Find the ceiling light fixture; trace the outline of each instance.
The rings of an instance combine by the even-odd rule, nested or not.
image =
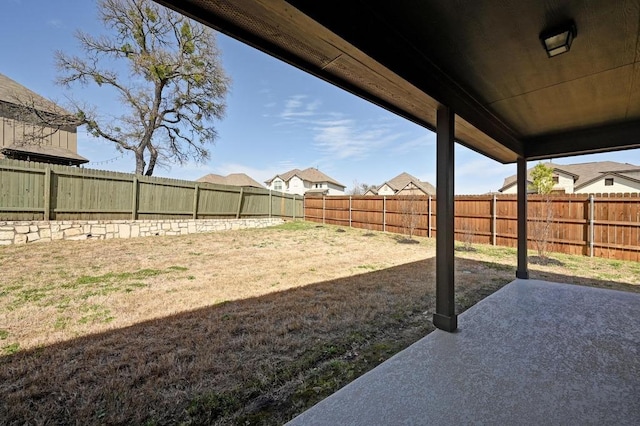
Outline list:
[[[568,52],[570,50],[573,39],[577,36],[577,29],[574,21],[569,21],[560,26],[544,31],[540,35],[540,39],[546,51],[549,58]]]

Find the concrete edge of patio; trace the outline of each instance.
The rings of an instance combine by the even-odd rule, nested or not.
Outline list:
[[[516,280],[460,315],[458,333],[435,331],[353,382],[291,421],[290,425],[454,424],[636,424],[640,416],[640,294],[531,280]]]

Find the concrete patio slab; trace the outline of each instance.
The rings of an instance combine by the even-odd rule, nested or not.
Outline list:
[[[455,334],[437,330],[353,382],[291,421],[289,425],[422,425],[426,424],[575,425],[640,425],[640,294],[530,280],[516,280],[482,301],[459,316],[459,329]]]

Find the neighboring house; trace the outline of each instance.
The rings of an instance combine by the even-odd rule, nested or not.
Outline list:
[[[408,173],[404,172],[390,180],[385,182],[376,188],[369,189],[364,195],[435,195],[436,190],[434,186],[428,182],[421,181]]]
[[[543,163],[549,167],[553,168],[553,176],[554,182],[553,193],[573,193],[582,194],[605,193],[629,193],[640,192],[640,166],[609,161],[596,162],[562,165],[551,163]],[[516,174],[505,179],[503,186],[499,191],[504,194],[517,194]],[[534,168],[529,168],[527,174],[528,193],[535,193],[531,188],[531,172]]]
[[[277,175],[265,182],[268,188],[272,190],[287,193],[302,195],[344,195],[346,186],[338,182],[315,168],[308,168],[304,170],[294,169],[285,173]]]
[[[10,158],[38,162],[69,165],[80,165],[90,161],[77,154],[77,126],[70,125],[51,127],[38,125],[39,117],[56,117],[70,115],[70,113],[4,75],[0,74],[0,158]],[[34,106],[33,110],[27,107]]]
[[[226,176],[223,176],[215,174],[208,174],[198,179],[197,178],[197,182],[206,182],[215,184],[236,186],[243,187],[252,187],[264,189],[264,186],[247,175],[243,173],[233,173]]]

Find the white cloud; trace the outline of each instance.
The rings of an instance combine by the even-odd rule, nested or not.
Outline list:
[[[314,145],[319,151],[333,159],[341,160],[348,159],[361,159],[365,158],[373,151],[379,150],[393,141],[398,139],[402,135],[394,133],[392,128],[386,124],[372,123],[359,124],[354,119],[345,119],[333,120],[330,119],[326,120],[320,120],[316,122],[313,128],[315,135],[313,139]]]
[[[280,118],[287,120],[294,119],[301,117],[311,117],[317,115],[316,111],[321,104],[320,100],[316,100],[309,102],[304,102],[308,97],[302,94],[294,95],[285,101],[285,108],[280,114]]]
[[[428,149],[435,147],[435,135],[425,130],[425,134],[417,138],[403,142],[393,147],[392,152],[396,154],[402,155],[407,154],[414,152],[424,152]]]
[[[47,26],[58,29],[61,29],[65,27],[63,21],[62,21],[58,19],[51,19],[46,22]]]
[[[231,173],[245,173],[255,180],[263,184],[265,180],[269,179],[278,174],[281,174],[297,167],[291,160],[284,160],[272,165],[269,165],[263,168],[258,168],[238,163],[225,163],[215,167],[213,173],[223,175],[227,175]]]

